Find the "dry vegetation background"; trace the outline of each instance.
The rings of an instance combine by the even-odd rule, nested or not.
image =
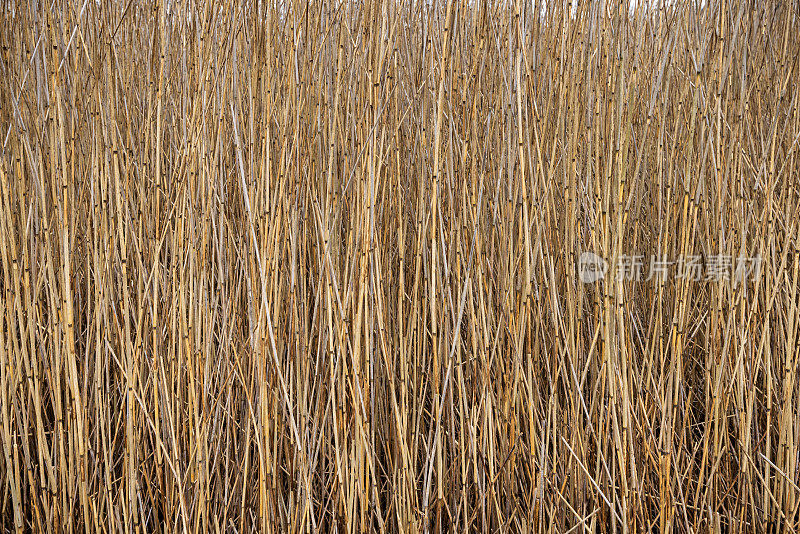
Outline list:
[[[494,2],[273,2],[7,0],[0,3],[0,309],[0,527],[5,531],[528,532],[721,532],[796,531],[800,504],[798,465],[798,183],[800,8],[796,0],[677,2],[631,11],[628,3]],[[762,270],[754,280],[605,280],[584,286],[577,277],[578,256],[588,250],[614,262],[623,254],[763,257]]]

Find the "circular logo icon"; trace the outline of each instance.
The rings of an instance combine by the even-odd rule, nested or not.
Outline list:
[[[580,280],[584,283],[592,283],[603,278],[607,271],[608,266],[606,261],[595,253],[589,252],[583,252],[579,258],[578,272]]]

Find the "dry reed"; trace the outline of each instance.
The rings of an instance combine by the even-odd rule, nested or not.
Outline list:
[[[6,0],[0,3],[0,314],[0,526],[5,531],[458,532],[795,532],[800,526],[798,379],[798,190],[800,6],[796,0],[621,2],[344,1],[280,2]],[[696,256],[707,274],[721,258],[760,257],[754,276],[605,278],[585,285],[578,276],[579,257],[588,250],[616,265],[629,255],[678,259]]]

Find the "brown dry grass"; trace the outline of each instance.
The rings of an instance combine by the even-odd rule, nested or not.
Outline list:
[[[628,1],[565,3],[488,2],[271,2],[6,0],[0,3],[0,445],[0,528],[15,531],[513,532],[672,532],[796,530],[798,526],[798,185],[800,7],[796,0],[686,2],[630,11]],[[578,256],[593,250],[612,263],[633,253],[677,258],[697,255],[707,270],[719,256],[761,256],[762,271],[738,284],[735,279],[578,280]]]

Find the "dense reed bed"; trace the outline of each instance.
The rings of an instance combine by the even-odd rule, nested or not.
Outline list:
[[[11,531],[232,532],[795,532],[800,519],[798,385],[798,195],[800,8],[797,1],[677,1],[662,5],[597,2],[352,2],[77,1],[0,1],[0,310],[0,527]],[[604,278],[584,284],[580,259],[590,251],[611,265]],[[614,270],[630,255],[643,256],[643,272]],[[741,257],[760,260],[757,270],[737,271]],[[670,271],[661,276],[652,256],[668,258]],[[687,276],[686,265],[700,266],[702,277]]]

